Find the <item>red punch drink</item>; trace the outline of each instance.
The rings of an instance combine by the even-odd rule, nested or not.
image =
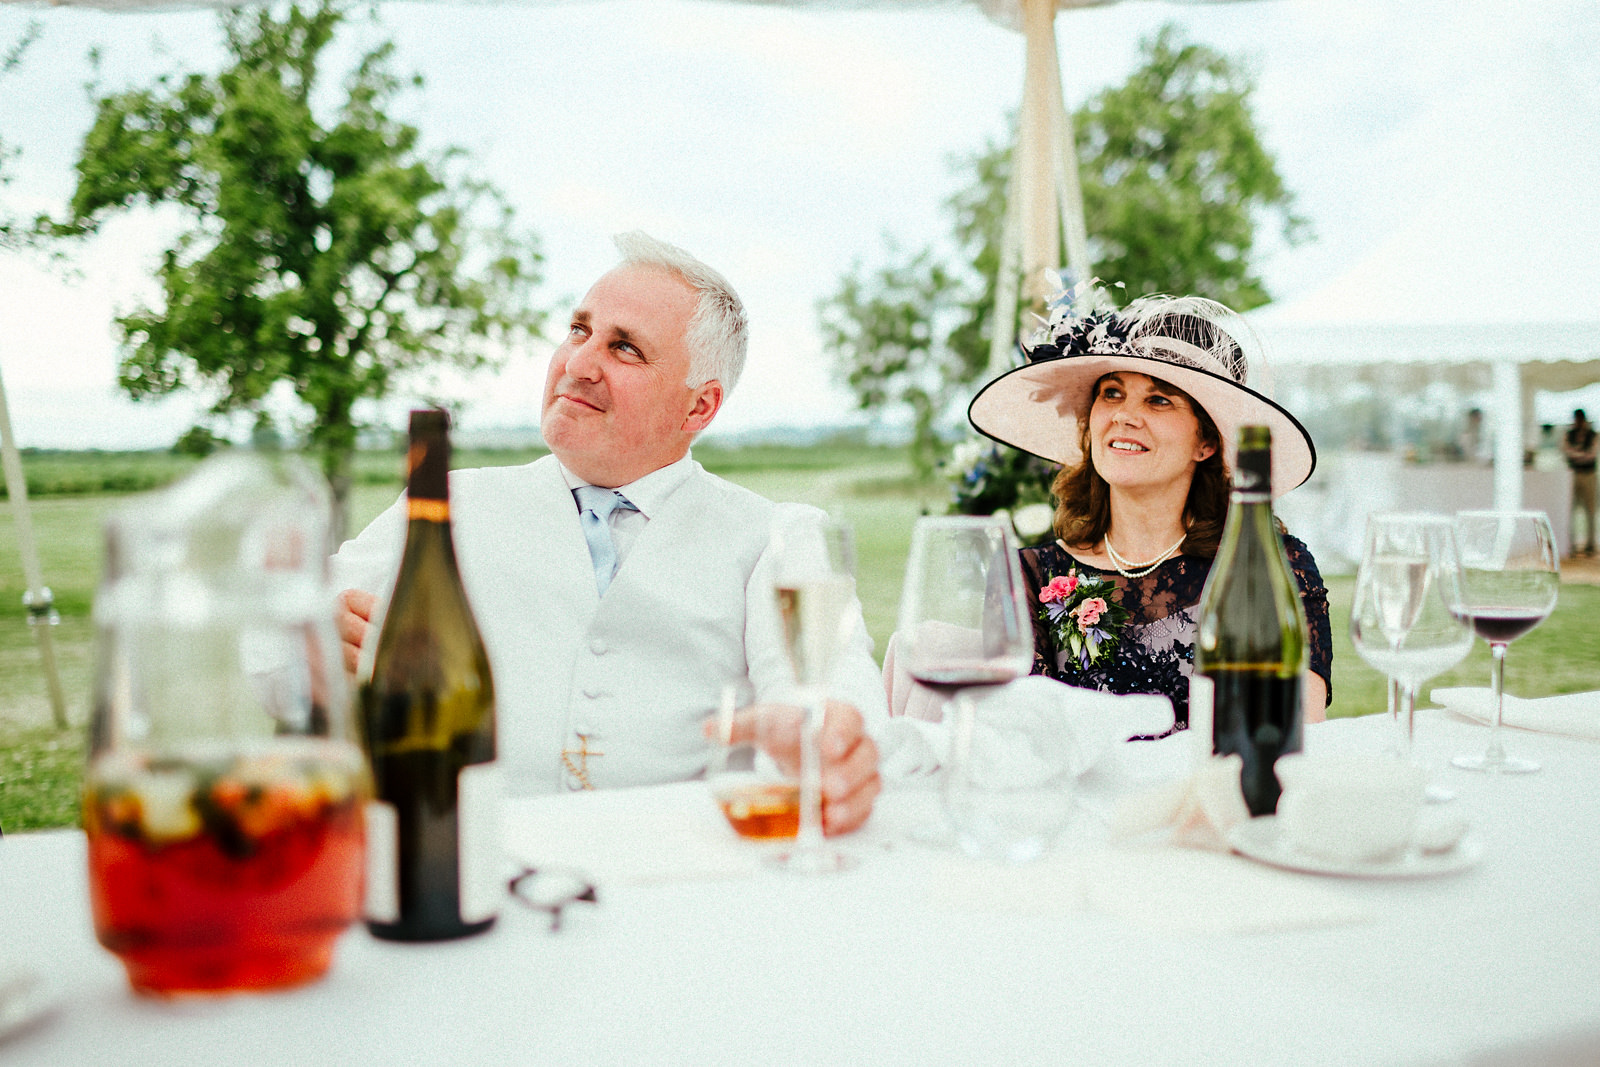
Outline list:
[[[123,960],[134,990],[155,995],[282,988],[315,980],[328,969],[337,936],[361,915],[365,857],[363,806],[369,792],[360,750],[350,743],[316,738],[265,739],[239,751],[191,749],[172,756],[105,752],[90,767],[84,802],[91,898],[98,939]]]

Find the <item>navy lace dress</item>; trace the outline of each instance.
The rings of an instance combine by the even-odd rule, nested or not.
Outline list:
[[[1080,562],[1057,543],[1021,551],[1034,621],[1034,674],[1045,675],[1075,686],[1122,694],[1159,693],[1170,697],[1175,710],[1175,731],[1188,728],[1189,677],[1193,669],[1198,601],[1211,564],[1210,559],[1182,556],[1171,558],[1144,577],[1133,579]],[[1038,593],[1051,579],[1074,570],[1086,577],[1101,577],[1115,584],[1118,601],[1130,612],[1127,626],[1116,650],[1102,662],[1084,669],[1060,647],[1040,615]],[[1284,534],[1283,541],[1291,568],[1299,585],[1309,631],[1309,668],[1326,682],[1331,702],[1331,635],[1326,588],[1311,554],[1301,540]]]

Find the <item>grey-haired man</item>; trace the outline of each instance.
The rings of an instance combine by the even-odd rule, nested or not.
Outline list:
[[[673,246],[634,232],[616,239],[624,260],[595,283],[572,314],[566,337],[551,358],[540,429],[553,454],[523,467],[455,471],[451,475],[452,519],[460,568],[496,674],[502,760],[510,793],[649,784],[695,777],[705,767],[703,720],[726,683],[748,680],[758,701],[780,700],[789,677],[773,595],[768,530],[780,511],[814,512],[801,505],[776,504],[704,471],[689,455],[692,440],[716,415],[743,368],[747,328],[743,304],[720,274]],[[855,634],[823,732],[825,829],[845,833],[865,822],[880,787],[877,750],[866,726],[887,716],[883,688],[857,604]],[[339,551],[333,562],[342,593],[341,632],[352,671],[398,562],[406,519],[398,503]]]

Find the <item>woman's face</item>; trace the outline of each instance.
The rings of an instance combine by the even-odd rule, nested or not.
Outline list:
[[[1204,439],[1193,403],[1181,390],[1138,372],[1114,372],[1099,379],[1089,415],[1089,446],[1094,468],[1109,485],[1119,488],[1157,488],[1180,481],[1186,491],[1196,466],[1216,452]]]

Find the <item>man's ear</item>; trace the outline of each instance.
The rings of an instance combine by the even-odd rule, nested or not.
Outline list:
[[[683,432],[697,434],[707,427],[720,409],[724,397],[723,388],[719,381],[712,380],[705,383],[695,391],[693,404],[682,426]]]

